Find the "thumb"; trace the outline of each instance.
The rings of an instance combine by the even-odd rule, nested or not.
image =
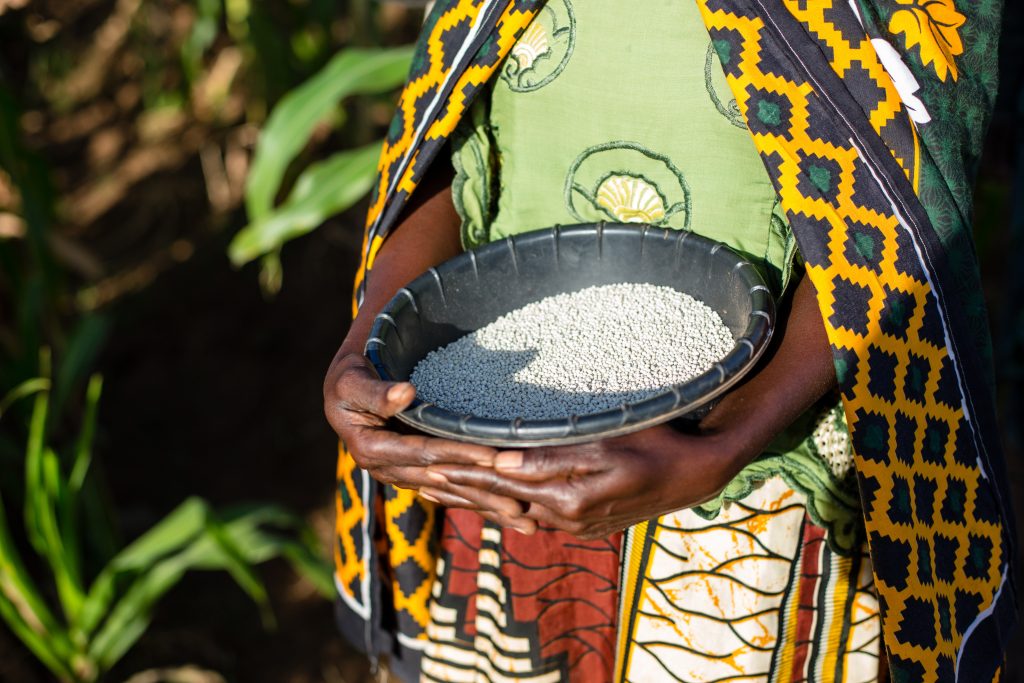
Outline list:
[[[495,456],[494,466],[503,476],[526,481],[541,481],[565,477],[579,469],[573,449],[547,448],[534,448],[525,450],[502,451]]]
[[[416,389],[410,382],[386,382],[381,380],[367,361],[345,369],[341,374],[336,384],[336,395],[345,409],[358,412],[368,413],[385,418],[389,418],[407,408],[416,397]]]

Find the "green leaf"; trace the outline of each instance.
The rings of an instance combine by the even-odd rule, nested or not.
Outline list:
[[[301,543],[286,538],[278,540],[275,550],[288,560],[296,572],[308,580],[324,598],[333,599],[337,597],[337,593],[332,564],[325,559],[326,556],[316,539],[311,535]]]
[[[70,681],[74,679],[66,659],[56,651],[54,640],[32,628],[25,620],[15,604],[7,596],[8,590],[2,586],[5,578],[0,574],[0,615],[13,633],[48,669],[62,681]]]
[[[286,242],[313,230],[330,217],[352,206],[370,190],[376,174],[376,163],[380,147],[379,142],[357,149],[339,153],[324,161],[309,167],[298,180],[293,191],[284,204],[263,219],[247,226],[234,237],[229,248],[229,255],[234,265],[242,265],[262,255],[278,249]]]
[[[414,51],[409,47],[384,49],[349,49],[339,52],[322,70],[284,97],[272,112],[258,142],[245,192],[249,220],[255,223],[265,220],[270,214],[288,166],[307,143],[313,130],[345,97],[356,94],[375,94],[389,91],[404,82]]]
[[[258,563],[280,556],[288,560],[298,574],[305,576],[325,598],[333,598],[336,594],[332,566],[326,559],[327,555],[305,520],[278,506],[263,505],[257,508],[238,508],[225,512],[222,517],[227,520],[226,524],[235,535],[248,561]],[[297,539],[263,531],[262,526],[270,526],[299,533]]]
[[[45,552],[42,553],[48,562],[56,583],[58,596],[66,616],[72,622],[76,619],[84,598],[80,578],[78,558],[68,550],[67,532],[61,528],[58,520],[62,514],[67,515],[67,496],[66,483],[62,475],[59,456],[51,448],[45,448],[42,460],[42,480],[45,498],[37,501],[39,526],[45,540]]]
[[[87,594],[78,619],[77,627],[87,635],[92,634],[107,615],[116,597],[118,579],[124,575],[147,570],[168,556],[179,552],[194,541],[204,529],[210,506],[199,498],[190,498],[177,507],[162,520],[117,554],[99,574]]]
[[[143,566],[135,564],[143,557],[138,553],[133,554],[128,565],[137,570],[129,586],[109,611],[109,615],[90,642],[89,655],[103,669],[107,669],[115,663],[145,631],[151,621],[153,609],[161,597],[178,583],[187,571],[197,569],[228,571],[244,591],[253,598],[262,609],[269,610],[269,601],[262,583],[251,569],[246,543],[250,537],[244,532],[254,532],[258,541],[262,533],[253,528],[261,516],[258,509],[250,516],[226,522],[217,519],[204,502],[200,501],[205,512],[202,529],[178,552]],[[193,501],[187,522],[192,526],[197,508]],[[147,539],[142,545],[150,549],[167,546],[163,543],[152,543]],[[160,532],[159,537],[165,542],[169,537]],[[163,527],[166,519],[157,527]]]
[[[150,529],[128,546],[114,558],[111,564],[120,569],[145,569],[161,557],[177,551],[201,533],[205,527],[210,511],[209,503],[199,498],[193,497],[183,502],[156,525]]]
[[[2,418],[4,413],[17,401],[37,393],[50,390],[51,384],[50,380],[45,378],[33,378],[23,382],[9,391],[0,401],[0,418]]]
[[[25,459],[25,494],[24,511],[26,532],[32,547],[42,556],[46,556],[46,544],[44,535],[40,525],[39,512],[40,503],[46,499],[42,479],[42,464],[49,400],[49,391],[36,393],[30,420]],[[42,349],[39,355],[40,370],[45,380],[50,378],[50,357],[48,349]]]
[[[0,615],[19,639],[49,668],[61,677],[66,669],[62,663],[70,660],[74,650],[66,631],[58,624],[26,570],[16,548],[7,522],[2,500],[0,500]]]
[[[103,670],[109,669],[129,650],[148,627],[152,618],[152,610],[163,595],[177,584],[193,562],[187,550],[158,562],[147,571],[140,575],[116,604],[100,630],[89,643],[88,656]]]
[[[276,628],[276,622],[265,586],[258,576],[253,570],[251,564],[245,557],[242,548],[238,543],[232,530],[224,525],[218,520],[212,518],[207,521],[207,532],[209,536],[217,545],[222,554],[222,560],[224,569],[229,572],[236,582],[250,597],[258,606],[264,628],[271,629]]]
[[[189,570],[226,570],[256,603],[267,626],[273,623],[267,591],[252,566],[276,557],[285,557],[304,574],[311,575],[315,585],[322,590],[331,584],[330,572],[311,533],[302,519],[278,506],[261,505],[236,507],[216,516],[205,501],[193,498],[185,502],[111,561],[94,584],[81,613],[80,627],[89,636],[88,657],[103,671],[114,665],[149,627],[156,604]],[[268,527],[301,532],[298,540],[276,534]]]
[[[68,485],[72,506],[72,512],[76,512],[77,498],[84,484],[85,479],[89,471],[92,459],[92,449],[97,418],[99,400],[102,392],[102,377],[94,374],[90,379],[86,394],[85,413],[83,417],[82,426],[76,445],[75,456],[69,478]],[[62,520],[69,523],[73,520]]]

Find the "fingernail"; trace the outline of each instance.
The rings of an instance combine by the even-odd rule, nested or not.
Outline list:
[[[442,473],[435,471],[428,470],[426,474],[428,478],[436,482],[441,483],[448,483],[448,479]]]
[[[523,453],[518,451],[506,451],[498,454],[493,462],[496,469],[507,470],[519,469],[523,463]]]
[[[397,402],[401,400],[406,396],[409,385],[405,383],[394,385],[387,390],[387,398],[389,402]]]
[[[494,456],[489,454],[485,456],[474,456],[473,460],[476,465],[483,467],[489,467],[493,466],[494,462]]]
[[[436,504],[440,504],[440,502],[437,498],[432,495],[421,489],[419,492],[419,496],[424,499]]]

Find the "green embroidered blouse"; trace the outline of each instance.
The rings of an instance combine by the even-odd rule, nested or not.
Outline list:
[[[715,50],[731,49],[711,42],[694,3],[665,0],[626,3],[619,0],[551,0],[519,40],[488,92],[480,95],[453,138],[454,200],[462,221],[462,238],[467,249],[511,235],[559,224],[598,221],[644,222],[663,227],[691,230],[728,244],[758,266],[777,296],[785,296],[797,253],[795,241],[777,204],[777,196],[730,94]],[[852,469],[852,457],[842,409],[833,407],[808,416],[776,440],[767,453],[746,468],[717,500],[704,505],[699,512],[714,517],[724,501],[744,498],[758,482],[777,474],[808,496],[808,508],[815,521],[830,528],[832,542],[846,551],[859,548],[862,522]],[[638,23],[627,18],[642,7],[649,20]]]

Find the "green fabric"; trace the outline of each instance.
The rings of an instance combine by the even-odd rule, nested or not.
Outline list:
[[[728,244],[760,268],[777,297],[784,295],[797,254],[795,240],[777,203],[776,194],[728,89],[716,52],[730,46],[712,44],[695,3],[672,0],[645,0],[645,22],[628,21],[636,8],[616,0],[550,0],[519,41],[488,91],[479,97],[453,137],[454,201],[463,222],[462,238],[467,249],[508,236],[555,225],[605,220],[643,223],[693,231]],[[795,488],[807,494],[815,522],[844,531],[830,535],[838,550],[853,551],[861,541],[860,511],[850,469],[832,472],[810,435],[820,410],[781,435],[763,457],[748,467],[718,499],[702,506],[701,514],[715,515],[724,501],[741,499],[760,481],[779,473]],[[581,116],[577,113],[601,109],[602,116]]]
[[[773,229],[774,190],[747,131],[737,126],[735,106],[695,3],[661,0],[644,2],[644,10],[653,21],[629,22],[630,5],[604,0],[572,3],[554,0],[545,7],[504,66],[489,95],[479,98],[456,144],[455,161],[462,172],[455,202],[464,220],[467,247],[555,224],[609,220],[649,222],[662,227],[687,228],[727,243],[764,269],[777,294],[783,288],[783,269],[796,247],[787,229]],[[609,60],[609,40],[630,46]],[[578,112],[602,109],[602,117],[578,116]],[[573,121],[572,126],[550,125],[550,121]],[[685,63],[692,68],[664,68]]]

